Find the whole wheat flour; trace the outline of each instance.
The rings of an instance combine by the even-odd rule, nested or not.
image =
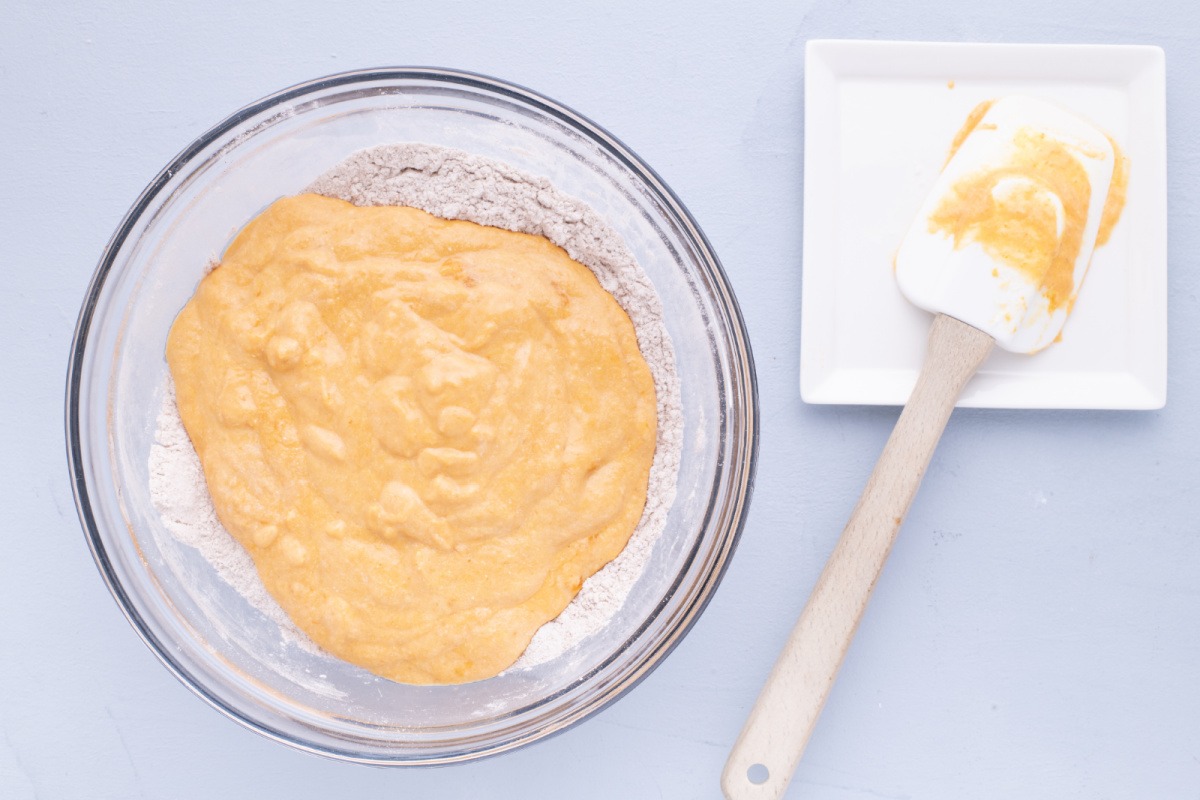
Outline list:
[[[673,502],[682,441],[682,413],[673,349],[663,321],[661,299],[619,235],[589,206],[556,190],[546,179],[526,174],[504,163],[456,150],[422,144],[395,144],[360,151],[314,181],[306,190],[346,200],[357,205],[400,205],[418,208],[446,219],[457,219],[545,237],[593,271],[601,285],[614,296],[633,322],[641,351],[650,369],[657,392],[657,444],[649,479],[646,505],[637,529],[620,555],[586,581],[573,602],[556,619],[541,627],[513,669],[528,668],[556,658],[599,630],[613,617],[642,573]],[[280,628],[285,638],[312,650],[317,647],[296,627],[263,587],[248,553],[220,526],[210,499],[199,460],[182,426],[169,376],[149,461],[151,495],[167,529],[181,542],[198,549],[223,579]]]

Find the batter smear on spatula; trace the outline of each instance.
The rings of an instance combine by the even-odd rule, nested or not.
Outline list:
[[[946,165],[896,256],[896,271],[900,288],[912,303],[933,312],[944,311],[994,336],[1001,347],[1019,352],[1035,353],[1057,339],[1069,314],[1089,266],[1094,247],[1106,243],[1123,209],[1130,164],[1113,140],[1092,125],[1052,104],[1029,98],[1011,97],[978,105],[955,138]]]

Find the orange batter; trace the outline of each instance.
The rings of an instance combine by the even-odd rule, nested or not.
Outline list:
[[[590,272],[544,238],[438,218],[408,207],[359,207],[315,194],[278,200],[244,229],[177,318],[166,347],[181,416],[202,463],[218,517],[252,556],[265,585],[300,628],[327,651],[380,675],[407,683],[457,683],[493,676],[516,661],[539,626],[559,615],[589,576],[621,552],[641,517],[656,437],[655,388],[628,317]]]
[[[1071,301],[1075,294],[1074,271],[1082,242],[1091,196],[1091,186],[1086,170],[1065,144],[1035,129],[1023,129],[1015,137],[1013,154],[1006,164],[970,175],[957,182],[929,219],[930,230],[948,233],[959,247],[970,241],[978,242],[988,254],[1039,283],[1051,312]],[[1114,170],[1096,239],[1096,246],[1105,244],[1124,207],[1129,170],[1128,160],[1110,137],[1114,153]],[[995,101],[985,101],[974,108],[952,142],[947,163],[983,118]]]

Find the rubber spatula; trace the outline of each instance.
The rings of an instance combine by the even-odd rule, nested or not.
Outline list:
[[[975,123],[950,158],[896,256],[898,285],[911,302],[934,313],[924,364],[910,397],[837,544],[733,748],[722,776],[722,789],[729,800],[777,800],[782,797],[810,737],[886,559],[959,396],[995,344],[1019,352],[1034,352],[1056,338],[1091,256],[1113,173],[1114,151],[1107,137],[1088,123],[1051,104],[1015,96],[995,102]],[[1048,224],[1053,242],[1039,246],[1054,251],[1025,262],[986,237],[988,214],[1013,216],[1012,225]],[[1084,207],[1059,176],[1021,168],[1021,151],[1045,146],[1073,160],[1041,165],[1071,171],[1077,163],[1091,188]],[[966,192],[981,179],[991,197],[960,220],[956,236],[940,231],[935,222],[951,202],[967,202]],[[1050,293],[1061,289],[1064,277],[1072,281],[1068,298]],[[1031,274],[1030,263],[1046,264],[1046,269]],[[965,231],[977,223],[978,242]]]

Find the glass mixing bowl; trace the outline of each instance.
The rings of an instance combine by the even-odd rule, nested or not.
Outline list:
[[[750,495],[757,447],[757,395],[749,343],[736,302],[714,252],[683,205],[655,173],[613,136],[573,111],[528,90],[483,76],[438,69],[381,69],[340,74],[289,88],[238,111],[191,144],[153,180],[125,216],[103,253],[81,309],[68,369],[66,410],[69,461],[80,519],[101,574],[137,633],[176,677],[208,703],[247,727],[289,745],[324,755],[373,764],[447,764],[501,752],[560,731],[594,713],[636,684],[679,642],[710,599],[738,539]],[[685,431],[677,494],[664,532],[623,607],[605,628],[552,662],[459,686],[409,686],[382,679],[339,660],[289,644],[277,626],[223,581],[202,555],[169,535],[150,501],[148,462],[167,371],[164,354],[166,331],[206,270],[243,224],[278,197],[296,193],[327,169],[361,148],[404,141],[425,142],[475,152],[549,179],[557,188],[588,203],[621,234],[661,295],[680,375]]]

